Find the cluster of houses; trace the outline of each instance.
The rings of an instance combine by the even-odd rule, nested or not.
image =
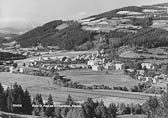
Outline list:
[[[105,53],[104,50],[99,50],[101,51],[97,51],[97,53],[89,54],[84,54],[78,55],[74,57],[63,56],[47,57],[39,57],[38,59],[34,60],[31,62],[29,64],[30,67],[37,67],[42,69],[46,69],[49,70],[54,69],[60,71],[58,70],[72,69],[77,69],[81,68],[84,69],[89,68],[93,70],[94,71],[102,71],[103,69],[110,70],[114,69],[117,70],[122,70],[124,67],[124,63],[118,62],[117,61],[109,62]]]
[[[12,66],[9,68],[9,72],[11,73],[15,72],[24,73],[28,73],[28,72],[33,70],[34,69],[51,71],[58,71],[72,69],[91,69],[94,71],[111,70],[123,70],[124,68],[124,63],[118,61],[114,61],[110,62],[107,57],[104,50],[103,49],[99,51],[96,52],[98,53],[88,54],[84,54],[78,55],[74,57],[62,56],[54,56],[52,57],[42,56],[35,59],[31,60],[30,61],[25,67],[21,67],[15,68]]]
[[[149,63],[141,63],[141,65],[142,69],[140,70],[131,69],[127,69],[127,72],[132,73],[136,72],[135,73],[134,78],[140,81],[152,83],[152,84],[161,83],[163,81],[167,81],[168,79],[168,75],[165,74],[160,71],[155,71],[156,67],[157,69],[156,65]]]
[[[108,60],[105,55],[104,50],[100,50],[102,51],[98,51],[96,55],[92,55],[92,57],[89,61],[88,59],[87,65],[94,71],[102,71],[103,69],[108,70],[123,70],[124,68],[124,63],[117,61],[111,61],[113,62],[109,61]]]

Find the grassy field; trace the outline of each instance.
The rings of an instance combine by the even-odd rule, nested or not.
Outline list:
[[[147,118],[147,116],[143,115],[119,115],[121,116],[117,116],[117,118]]]
[[[10,86],[16,82],[24,88],[29,90],[33,98],[37,93],[41,93],[45,101],[46,100],[48,99],[48,95],[50,94],[52,95],[54,100],[56,103],[63,102],[67,99],[67,98],[70,93],[74,100],[78,101],[82,101],[81,102],[85,100],[89,97],[96,99],[103,100],[105,100],[106,103],[104,104],[108,105],[108,104],[113,102],[116,103],[126,103],[126,104],[131,102],[134,103],[140,103],[138,104],[145,102],[149,97],[150,96],[155,96],[143,93],[136,93],[119,91],[109,90],[85,90],[69,88],[66,88],[55,85],[51,82],[53,82],[51,78],[47,77],[42,77],[26,75],[18,74],[14,74],[3,72],[1,72],[0,75],[0,82],[4,85]],[[119,81],[118,83],[124,84],[125,83],[126,85],[126,80],[120,83]],[[121,78],[117,79],[120,80]],[[101,74],[97,75],[100,76],[100,75]]]
[[[147,58],[154,57],[162,59],[167,58],[167,55],[163,55],[151,54],[138,53],[132,52],[124,52],[120,54],[120,57],[129,58],[139,58],[143,57]]]
[[[101,84],[113,87],[114,86],[122,86],[131,87],[138,84],[139,82],[139,81],[132,79],[130,76],[124,75],[123,71],[118,71],[112,70],[114,71],[108,71],[108,74],[106,74],[106,71],[94,71],[86,69],[87,70],[80,69],[82,70],[68,70],[62,71],[61,70],[60,75],[65,75],[66,78],[69,78],[73,80],[71,81],[78,82],[79,82],[83,84],[90,85],[98,84],[99,85]]]

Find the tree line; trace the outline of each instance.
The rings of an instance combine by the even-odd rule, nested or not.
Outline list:
[[[71,107],[54,107],[54,103],[52,95],[48,96],[47,102],[44,102],[41,94],[37,93],[33,99],[31,99],[31,96],[28,90],[24,90],[21,86],[16,83],[10,87],[8,87],[5,91],[1,83],[0,84],[0,111],[4,111],[5,112],[19,114],[30,115],[39,116],[43,118],[51,117],[54,118],[95,118],[93,117],[100,118],[115,118],[119,114],[131,114],[129,113],[138,114],[142,114],[144,113],[141,105],[137,104],[138,105],[126,105],[122,103],[117,105],[113,103],[111,103],[108,107],[106,106],[105,105],[103,101],[97,102],[99,101],[94,102],[92,98],[88,98],[84,103],[80,104],[82,106],[80,107],[73,107],[73,105],[79,105],[79,103],[76,103],[71,96],[70,94],[67,99],[63,104],[64,105],[68,105]]]

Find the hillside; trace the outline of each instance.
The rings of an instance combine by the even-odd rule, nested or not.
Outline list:
[[[92,36],[92,32],[90,32],[82,30],[81,26],[78,22],[70,21],[64,22],[66,21],[57,20],[48,23],[40,27],[38,27],[22,35],[15,38],[15,40],[19,42],[21,45],[21,47],[27,47],[36,46],[39,41],[43,46],[58,46],[61,48],[69,50],[77,48],[77,46],[78,46],[88,41],[89,41],[93,40]],[[65,24],[66,22],[66,26]]]
[[[127,11],[138,12],[142,12],[143,10],[143,8],[135,6],[128,6],[126,7],[125,7],[113,10],[106,12],[96,15],[91,16],[87,18],[85,18],[83,19],[94,18],[94,20],[101,19],[102,18],[106,18],[111,19],[113,17],[120,17],[125,15],[118,15],[117,12],[122,11]]]
[[[92,48],[98,47],[113,48],[119,47],[124,45],[148,47],[147,48],[162,46],[166,46],[168,45],[163,43],[167,42],[168,21],[167,23],[168,18],[167,9],[165,9],[166,4],[157,4],[159,5],[144,6],[140,7],[134,6],[130,6],[117,9],[106,12],[76,21],[66,21],[58,20],[52,21],[18,36],[13,39],[20,43],[21,47],[29,47],[36,46],[40,43],[44,46],[57,46],[62,49],[71,50],[88,50]],[[108,36],[109,43],[99,42],[99,39],[104,35]],[[149,42],[154,41],[151,43]]]

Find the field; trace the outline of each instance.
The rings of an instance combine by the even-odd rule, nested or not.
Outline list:
[[[94,84],[103,85],[101,84],[106,85],[111,87],[116,86],[122,86],[131,87],[138,84],[140,82],[136,80],[134,80],[130,77],[126,75],[124,75],[123,71],[108,71],[108,74],[106,74],[106,71],[98,71],[86,70],[88,69],[84,70],[82,69],[80,70],[70,70],[60,71],[60,75],[64,75],[66,78],[70,78],[71,80],[75,82],[79,82],[86,85],[96,85]]]
[[[147,53],[138,53],[131,51],[124,52],[120,54],[120,57],[129,58],[147,58],[142,61],[146,62],[153,63],[157,64],[166,63],[168,62],[168,59],[167,52],[164,50],[168,48],[166,47],[162,48],[154,48],[148,49],[148,53],[149,51],[148,55]],[[160,54],[162,55],[157,55]]]
[[[64,102],[67,98],[70,93],[71,95],[75,101],[82,102],[88,98],[89,97],[90,97],[96,100],[102,100],[104,101],[106,105],[108,105],[113,102],[116,103],[138,103],[140,104],[146,101],[149,97],[150,96],[154,96],[154,95],[142,93],[136,93],[119,91],[111,90],[85,90],[69,88],[59,87],[61,86],[54,85],[52,79],[48,77],[42,77],[26,75],[18,74],[14,74],[3,72],[1,72],[0,75],[0,82],[4,85],[10,86],[16,82],[24,88],[29,90],[31,94],[32,98],[33,97],[38,93],[42,94],[44,100],[47,100],[49,94],[51,94],[52,95],[55,102],[56,103]],[[126,80],[123,81],[117,82],[116,81],[116,85],[129,85],[129,82],[126,82]],[[113,82],[113,85],[115,85],[115,82]],[[103,81],[107,83],[109,82],[105,81]],[[97,76],[101,76],[100,74]],[[118,79],[119,80],[122,78]]]
[[[122,116],[117,116],[117,118],[147,118],[147,116],[141,115],[120,115]]]

